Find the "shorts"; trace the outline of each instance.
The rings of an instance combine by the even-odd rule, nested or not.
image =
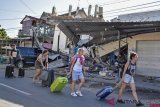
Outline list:
[[[43,67],[39,61],[35,61],[35,69],[43,69]]]
[[[85,78],[84,77],[83,73],[81,72],[83,71],[73,71],[72,76],[72,80],[76,81],[77,80]]]
[[[126,83],[134,83],[134,79],[133,76],[129,75],[130,74],[125,74],[124,81]]]

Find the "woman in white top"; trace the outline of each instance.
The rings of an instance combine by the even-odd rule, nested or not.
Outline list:
[[[33,82],[35,82],[35,80],[39,80],[41,74],[43,69],[49,68],[48,67],[48,50],[44,50],[37,58],[37,60],[35,62],[35,67],[36,71],[34,77],[33,78]]]
[[[84,76],[82,70],[85,59],[83,53],[83,49],[79,49],[78,52],[78,54],[73,57],[70,71],[70,74],[72,74],[72,83],[71,88],[72,90],[71,95],[74,96],[78,96],[76,95],[80,96],[83,96],[81,92],[81,88],[85,81]],[[79,91],[75,92],[75,84],[77,80],[81,80],[80,81],[78,88],[78,90]]]

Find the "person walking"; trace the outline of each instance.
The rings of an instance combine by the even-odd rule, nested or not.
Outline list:
[[[35,62],[35,67],[36,71],[33,78],[33,83],[37,80],[38,82],[41,75],[43,69],[47,69],[48,67],[48,50],[44,50],[37,58],[37,60]]]
[[[135,71],[136,67],[136,63],[138,59],[138,55],[135,53],[131,53],[130,55],[130,59],[125,65],[122,77],[122,84],[120,88],[117,102],[119,103],[123,103],[124,105],[125,101],[122,100],[122,96],[123,92],[126,87],[127,84],[129,84],[132,91],[133,96],[136,101],[136,106],[142,106],[145,104],[142,104],[138,98],[136,90],[136,88],[134,80]]]
[[[83,96],[83,94],[81,92],[82,85],[83,85],[85,81],[82,68],[83,68],[83,63],[84,65],[85,58],[83,54],[83,50],[81,47],[78,51],[78,54],[77,54],[73,57],[71,65],[70,72],[69,74],[73,75],[72,76],[72,77],[71,92],[72,90],[71,95],[72,96]],[[80,82],[78,86],[78,90],[79,91],[75,92],[75,85],[77,80],[80,80]]]

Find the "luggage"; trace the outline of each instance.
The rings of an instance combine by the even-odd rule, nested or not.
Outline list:
[[[64,87],[65,87],[68,82],[68,78],[66,77],[60,77],[56,78],[56,79],[52,84],[50,88],[51,92],[61,92]]]
[[[25,75],[25,70],[22,68],[20,68],[18,74],[19,77],[24,77]]]
[[[109,95],[117,88],[121,85],[122,81],[121,79],[114,87],[110,86],[107,86],[103,88],[96,93],[97,100],[103,100],[104,99]]]
[[[42,80],[42,86],[46,87],[50,87],[52,83],[54,80],[54,70],[44,70],[42,74],[40,79]]]
[[[104,99],[113,92],[113,88],[111,86],[107,86],[101,89],[101,90],[97,92],[96,96],[98,100],[103,100]]]
[[[14,74],[14,66],[9,65],[7,66],[6,67],[5,74],[5,78],[9,78],[14,77],[13,72]]]
[[[44,70],[41,75],[40,78],[40,80],[45,80],[45,82],[48,78],[48,73],[50,73],[46,70]]]

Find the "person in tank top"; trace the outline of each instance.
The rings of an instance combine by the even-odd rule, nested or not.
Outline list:
[[[129,84],[132,91],[132,94],[134,98],[136,101],[136,106],[142,106],[145,104],[142,104],[140,100],[139,100],[137,95],[136,88],[134,80],[134,77],[136,69],[136,63],[138,59],[138,55],[135,53],[131,53],[130,55],[130,59],[125,65],[122,77],[122,84],[120,88],[117,102],[119,103],[123,103],[124,105],[125,101],[122,100],[122,96],[123,92],[126,87],[127,84]]]

